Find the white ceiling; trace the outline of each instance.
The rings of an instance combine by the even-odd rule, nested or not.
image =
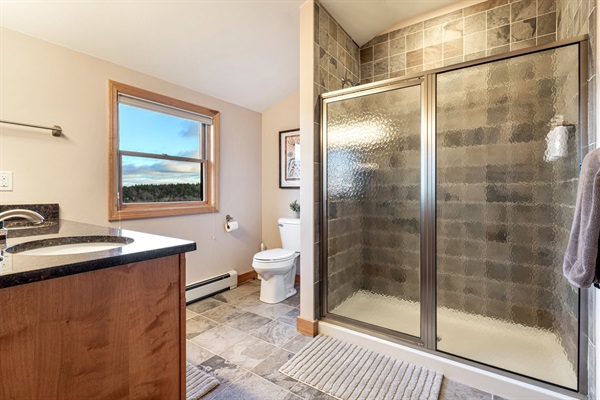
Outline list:
[[[400,25],[405,26],[411,23],[402,24],[402,21],[408,21],[418,16],[424,15],[436,10],[445,9],[440,12],[450,12],[444,8],[450,7],[456,9],[468,6],[474,3],[484,1],[462,0],[320,0],[322,4],[355,41],[360,47],[374,37],[384,32],[394,25]]]
[[[0,0],[0,26],[17,31],[154,76],[214,97],[260,112],[264,111],[297,89],[299,84],[299,7],[305,0],[83,0],[26,1],[22,0]],[[362,44],[397,22],[458,1],[454,0],[322,0],[325,6],[355,40],[358,44]]]

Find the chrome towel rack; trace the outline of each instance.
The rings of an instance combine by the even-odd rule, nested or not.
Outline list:
[[[0,124],[1,123],[16,125],[30,127],[36,128],[40,129],[51,130],[52,136],[56,137],[60,137],[62,134],[62,129],[60,126],[56,125],[49,127],[31,124],[28,124],[10,121],[4,120],[0,120]]]

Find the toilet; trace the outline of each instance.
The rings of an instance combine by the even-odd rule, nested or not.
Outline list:
[[[281,240],[283,248],[271,249],[257,253],[253,258],[252,268],[254,268],[261,280],[260,301],[267,303],[278,303],[293,295],[297,292],[294,287],[297,265],[300,253],[300,218],[279,218],[278,222]]]

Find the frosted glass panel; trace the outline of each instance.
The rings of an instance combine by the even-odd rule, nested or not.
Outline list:
[[[326,142],[323,147],[327,158],[326,189],[328,238],[327,249],[328,312],[418,337],[420,336],[420,201],[421,85],[416,85],[329,103],[327,107]],[[399,307],[406,311],[406,318],[395,318]]]
[[[577,389],[578,323],[578,292],[562,277],[562,262],[574,210],[578,171],[578,47],[565,47],[444,73],[437,76],[437,322],[438,350],[569,388]],[[560,114],[573,125],[551,133],[550,120]]]

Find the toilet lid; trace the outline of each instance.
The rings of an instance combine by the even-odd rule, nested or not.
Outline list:
[[[277,248],[279,249],[271,249],[257,253],[254,257],[255,260],[262,261],[281,261],[295,257],[296,253],[292,250]]]

